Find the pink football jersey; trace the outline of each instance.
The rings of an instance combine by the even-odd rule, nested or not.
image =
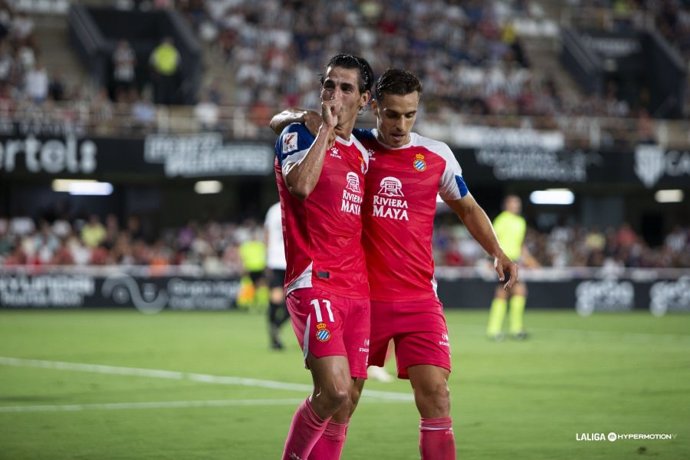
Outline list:
[[[303,159],[315,139],[303,125],[293,124],[286,128],[277,140],[275,170],[283,215],[284,237],[287,263],[285,285],[287,292],[301,288],[313,287],[351,298],[368,298],[369,290],[363,248],[361,243],[362,229],[361,210],[364,192],[364,178],[368,165],[368,152],[353,135],[349,141],[337,137],[334,145],[326,153],[322,172],[316,187],[306,200],[302,201],[290,194],[284,181],[283,174]]]
[[[411,133],[411,141],[408,145],[395,149],[387,148],[376,140],[376,130],[370,131],[357,130],[356,134],[370,153],[369,169],[366,180],[365,202],[363,207],[364,235],[363,242],[366,255],[372,301],[403,301],[433,298],[436,294],[432,248],[433,225],[438,194],[445,200],[456,200],[468,195],[468,190],[463,180],[461,167],[449,147],[444,143]]]

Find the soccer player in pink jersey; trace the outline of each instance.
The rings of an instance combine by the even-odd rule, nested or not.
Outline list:
[[[355,130],[355,134],[371,153],[363,208],[364,242],[371,293],[371,322],[370,365],[383,365],[389,340],[394,339],[398,376],[410,380],[420,416],[420,453],[423,460],[445,460],[457,458],[450,414],[450,396],[447,383],[451,369],[449,338],[442,306],[436,294],[432,250],[433,223],[437,193],[460,218],[473,236],[492,257],[500,280],[505,282],[505,288],[510,288],[518,277],[517,266],[505,255],[498,242],[489,218],[469,192],[462,175],[462,169],[447,144],[410,132],[416,119],[422,87],[418,79],[412,73],[390,68],[376,82],[372,107],[377,119],[377,130]],[[312,126],[315,118],[311,112],[289,111],[276,116],[270,125],[275,126],[290,121],[307,120]]]
[[[314,384],[313,394],[296,410],[287,438],[282,459],[324,460],[340,458],[349,419],[357,403],[367,371],[370,329],[369,287],[362,243],[362,206],[364,194],[364,175],[368,167],[368,152],[352,134],[357,115],[370,102],[373,73],[366,60],[350,55],[337,55],[328,62],[321,84],[321,122],[315,137],[301,124],[288,125],[282,132],[276,143],[276,176],[282,210],[287,265],[285,279],[286,300],[294,331],[303,350],[306,366],[311,372]]]

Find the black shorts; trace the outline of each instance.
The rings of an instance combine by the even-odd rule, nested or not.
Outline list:
[[[277,269],[268,269],[269,277],[269,287],[272,288],[278,287],[282,288],[284,285],[285,274],[286,272],[285,270]]]
[[[260,281],[264,279],[266,275],[264,270],[259,270],[261,271],[251,271],[247,273],[253,284],[255,284],[255,285]]]

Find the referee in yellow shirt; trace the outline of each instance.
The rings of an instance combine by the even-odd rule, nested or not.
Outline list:
[[[502,330],[504,318],[509,306],[509,331],[512,338],[522,340],[528,338],[524,327],[523,319],[527,293],[526,285],[522,281],[517,281],[510,290],[505,290],[502,286],[498,286],[495,291],[495,295],[491,305],[487,334],[490,339],[501,340],[505,337]],[[538,265],[523,245],[527,228],[525,219],[521,216],[522,204],[521,199],[515,195],[507,195],[504,200],[503,207],[504,211],[495,218],[493,225],[498,239],[506,255],[515,262],[532,266]]]

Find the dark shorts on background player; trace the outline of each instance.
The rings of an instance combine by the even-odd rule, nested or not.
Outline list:
[[[265,279],[266,274],[264,270],[259,270],[261,271],[252,271],[248,272],[248,275],[252,282],[252,283],[256,285],[261,280]]]
[[[427,300],[408,302],[391,302],[371,301],[371,314],[370,365],[383,366],[389,341],[394,339],[398,378],[409,378],[406,368],[416,365],[432,365],[451,370],[451,359],[448,332],[442,305],[436,297]]]
[[[268,269],[268,273],[269,287],[274,288],[278,287],[282,288],[284,284],[285,275],[286,271],[279,269]]]
[[[336,295],[314,288],[301,288],[288,294],[286,301],[292,325],[305,357],[310,354],[317,358],[329,356],[344,356],[348,358],[351,377],[366,378],[369,349],[370,321],[369,299],[352,299]]]

